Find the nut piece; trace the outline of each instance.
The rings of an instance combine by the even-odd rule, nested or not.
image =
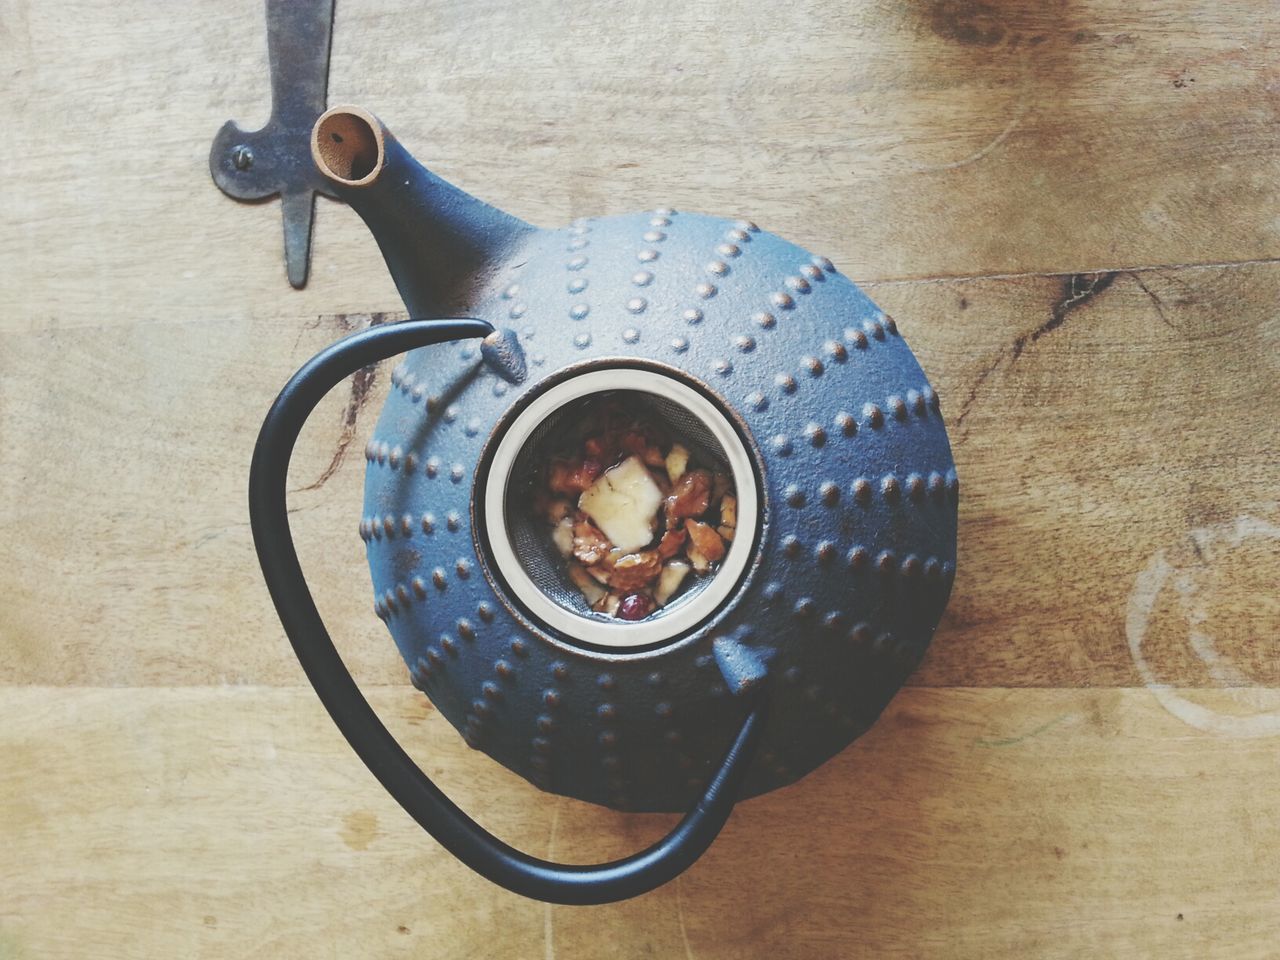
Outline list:
[[[726,494],[721,501],[720,508],[720,525],[723,527],[736,527],[737,500],[735,496]]]
[[[682,560],[670,560],[665,564],[659,577],[654,592],[654,598],[659,606],[665,605],[677,591],[690,571],[690,565]]]
[[[595,581],[584,567],[571,561],[568,566],[568,573],[571,580],[582,593],[588,604],[594,605],[606,596],[607,591]]]
[[[736,525],[737,501],[736,497],[730,494],[724,494],[720,504],[720,514],[721,522],[717,531],[723,539],[730,542],[734,540],[736,532]]]
[[[579,501],[579,506],[618,548],[629,551],[640,549],[649,543],[653,537],[657,513],[661,503],[661,492],[639,457],[632,456],[606,471],[583,493]]]
[[[662,562],[656,550],[625,555],[615,563],[608,579],[609,585],[614,589],[626,593],[630,593],[646,586],[660,574],[662,567]]]
[[[672,447],[665,460],[666,471],[673,485],[685,473],[690,456],[689,452],[683,445],[676,443]]]
[[[658,556],[664,560],[674,557],[683,549],[688,534],[681,528],[668,529],[663,535],[658,545],[657,550]]]
[[[679,519],[699,516],[707,510],[710,501],[711,475],[707,470],[698,469],[683,473],[678,481],[674,484],[672,492],[666,500],[666,511],[669,525],[674,525]]]
[[[577,559],[588,566],[597,565],[608,553],[613,546],[605,535],[588,520],[584,518],[576,521],[572,527],[573,539],[572,553]]]
[[[592,605],[592,609],[598,612],[604,613],[610,616],[617,616],[623,597],[615,592],[609,592]]]
[[[725,551],[724,541],[717,532],[706,523],[693,520],[686,520],[685,527],[690,539],[687,552],[694,569],[701,574],[710,570],[712,564],[723,558]]]
[[[567,558],[573,554],[574,548],[574,519],[570,516],[564,516],[554,527],[551,534],[553,543],[561,555]]]

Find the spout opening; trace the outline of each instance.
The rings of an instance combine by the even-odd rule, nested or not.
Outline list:
[[[311,141],[313,159],[320,171],[328,178],[344,186],[356,187],[366,185],[377,179],[385,162],[385,145],[382,125],[373,115],[362,109],[353,107],[335,107],[321,115],[314,126]]]

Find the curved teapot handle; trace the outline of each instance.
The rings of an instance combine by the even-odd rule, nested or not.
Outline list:
[[[326,348],[305,364],[283,388],[266,417],[256,442],[249,479],[249,504],[252,533],[262,571],[284,629],[307,676],[333,720],[364,763],[408,813],[447,850],[486,878],[516,893],[539,900],[563,904],[602,904],[636,896],[671,880],[692,864],[716,838],[732,809],[763,732],[765,701],[758,696],[721,764],[694,806],[667,836],[639,854],[600,865],[566,865],[533,858],[498,840],[463,812],[416,765],[381,722],[349,674],[324,625],[305,582],[292,539],[286,507],[287,470],[297,436],[315,406],[333,386],[363,366],[426,344],[487,336],[494,328],[477,319],[408,320],[359,331]]]

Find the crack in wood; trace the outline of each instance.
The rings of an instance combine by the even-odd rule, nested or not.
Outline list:
[[[328,464],[317,479],[310,484],[300,488],[299,493],[318,490],[333,476],[344,461],[348,449],[355,436],[361,410],[371,395],[376,382],[379,364],[375,363],[364,367],[352,375],[350,394],[342,415],[340,432],[337,444]],[[356,327],[354,317],[366,316],[361,314],[341,314],[336,317],[347,334],[355,331]],[[368,327],[378,326],[386,321],[388,314],[384,312],[368,313]]]
[[[1072,312],[1097,297],[1114,283],[1120,271],[1108,271],[1100,273],[1077,273],[1064,276],[1060,296],[1051,306],[1049,318],[1033,330],[1016,336],[1009,349],[1001,348],[994,358],[975,378],[955,420],[957,443],[963,441],[968,435],[963,429],[965,421],[972,409],[985,383],[1008,355],[1010,364],[1017,361],[1026,347],[1061,327]]]
[[[1049,319],[1028,334],[1019,335],[1014,341],[1012,347],[1012,359],[1016,361],[1029,343],[1033,343],[1062,326],[1071,312],[1090,301],[1110,287],[1118,274],[1114,271],[1101,273],[1069,275],[1064,281],[1061,296],[1052,306]]]
[[[1129,271],[1125,274],[1132,278],[1138,286],[1151,300],[1161,321],[1172,331],[1179,332],[1177,328],[1165,313],[1163,301],[1155,292],[1151,290],[1136,272]]]
[[[1002,347],[993,361],[985,367],[974,381],[957,417],[955,423],[955,428],[957,435],[957,442],[963,440],[968,434],[961,432],[965,420],[971,410],[984,383],[1001,363],[1005,356],[1005,351]]]

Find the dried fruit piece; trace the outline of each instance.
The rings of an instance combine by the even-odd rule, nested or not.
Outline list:
[[[645,546],[653,537],[656,517],[661,501],[661,492],[640,459],[633,456],[604,472],[580,497],[579,506],[599,527],[614,544],[625,550],[635,550]]]
[[[690,539],[687,554],[695,570],[701,574],[710,570],[712,564],[723,558],[725,551],[724,541],[716,531],[707,524],[696,520],[686,520],[685,527]]]
[[[588,604],[594,605],[606,595],[607,591],[593,579],[587,570],[579,564],[571,562],[568,566],[568,572],[570,579],[582,593]]]
[[[676,443],[672,447],[665,460],[665,465],[670,481],[674,484],[686,471],[690,456],[689,452],[682,444]]]
[[[617,591],[632,592],[646,586],[660,574],[663,562],[656,551],[626,554],[614,564],[608,578],[609,585]]]
[[[708,509],[711,484],[711,477],[708,471],[698,469],[683,473],[673,487],[672,493],[666,499],[666,512],[669,524],[673,524],[680,519],[700,516]]]
[[[613,546],[605,535],[587,519],[581,517],[573,524],[573,546],[572,551],[575,557],[588,567],[600,562]]]
[[[596,480],[602,469],[601,463],[593,458],[579,461],[554,460],[549,467],[548,486],[554,493],[578,494],[590,487]]]
[[[644,593],[633,593],[623,598],[615,614],[620,619],[632,621],[643,619],[653,612],[656,607],[655,599]]]
[[[690,571],[690,565],[686,561],[673,559],[667,562],[663,567],[654,590],[654,599],[659,606],[665,605],[677,591]]]

